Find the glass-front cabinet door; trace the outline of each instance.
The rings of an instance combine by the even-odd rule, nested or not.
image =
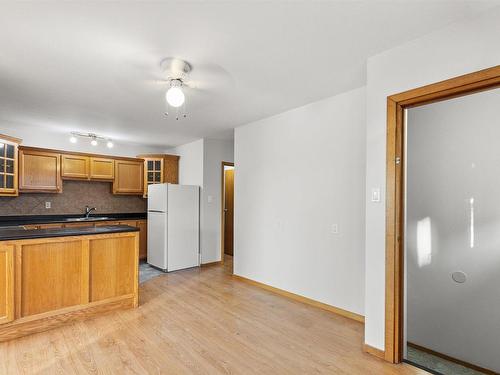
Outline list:
[[[144,196],[147,197],[147,187],[152,184],[156,184],[163,183],[163,158],[149,158],[145,160],[145,183]]]
[[[17,139],[0,135],[0,196],[17,196],[18,194],[18,143],[19,143]]]

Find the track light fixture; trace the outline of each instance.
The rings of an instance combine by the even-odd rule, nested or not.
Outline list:
[[[90,144],[93,146],[98,146],[99,142],[98,143],[99,140],[106,141],[106,146],[109,148],[113,148],[114,144],[112,140],[108,138],[92,133],[71,132],[71,135],[69,139],[71,143],[77,143],[79,137],[80,138],[85,138],[90,139]]]

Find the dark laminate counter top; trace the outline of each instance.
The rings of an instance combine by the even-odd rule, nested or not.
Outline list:
[[[34,224],[66,223],[70,223],[75,221],[69,221],[66,219],[79,218],[83,217],[83,215],[40,215],[6,216],[0,216],[0,227],[16,226]],[[100,213],[89,216],[96,220],[89,220],[84,222],[103,221],[98,218],[100,217],[108,217],[106,221],[123,220],[136,220],[147,219],[147,213],[126,213],[112,214]]]
[[[0,228],[0,241],[13,240],[29,239],[72,236],[93,235],[127,232],[134,232],[140,230],[137,228],[125,225],[109,225],[111,226],[87,227],[65,228],[35,229],[26,230],[21,227],[12,227]]]

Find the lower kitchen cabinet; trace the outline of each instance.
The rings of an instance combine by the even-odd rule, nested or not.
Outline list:
[[[137,222],[137,227],[140,230],[139,235],[140,242],[139,245],[139,259],[144,260],[146,260],[147,256],[147,221],[145,220],[140,220],[138,221]]]
[[[139,228],[139,259],[144,260],[147,258],[147,220],[126,220],[124,221],[120,221],[119,224],[133,226]]]
[[[10,245],[4,245],[0,244],[0,324],[7,323],[14,319],[14,246]]]

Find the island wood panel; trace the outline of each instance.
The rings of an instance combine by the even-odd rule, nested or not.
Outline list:
[[[97,180],[113,180],[115,175],[114,166],[115,161],[109,158],[105,158],[91,157],[90,160],[90,178]]]
[[[82,295],[82,284],[89,278],[83,274],[88,272],[88,261],[84,260],[85,254],[82,241],[75,240],[66,242],[54,242],[27,244],[22,246],[22,260],[21,271],[22,275],[21,306],[21,316],[24,317],[81,304],[88,302],[88,296]]]
[[[0,241],[0,249],[9,249],[13,272],[9,273],[11,289],[9,309],[10,313],[9,320],[0,321],[0,342],[43,331],[108,311],[138,306],[138,251],[139,237],[137,232],[116,233],[4,241]],[[100,270],[108,273],[110,268],[114,268],[114,274],[126,271],[125,277],[115,277],[121,287],[117,288],[118,296],[104,299],[96,302],[89,302],[90,278],[89,264],[90,260],[90,240],[98,240],[102,242],[93,246],[106,246],[117,239],[129,239],[124,242],[119,241],[114,245],[121,248],[122,255],[128,253],[130,265],[134,269],[131,273],[129,264],[124,264],[125,256],[111,267],[100,267]],[[65,246],[68,254],[62,255],[60,250],[55,255],[42,250],[43,246],[61,250]],[[73,273],[74,278],[68,277],[67,268]],[[103,280],[109,275],[98,275]],[[128,279],[133,281],[131,287],[127,283]],[[47,310],[47,306],[53,306],[53,310]],[[74,280],[78,274],[79,284]],[[32,308],[26,305],[33,302]],[[32,294],[26,296],[26,290]],[[43,258],[52,259],[45,262]],[[94,283],[96,280],[96,273],[94,273]],[[108,260],[101,258],[104,263]],[[54,304],[50,301],[60,302]]]
[[[19,147],[19,190],[22,192],[39,192],[58,193],[62,192],[61,163],[61,156],[57,153],[29,150]]]
[[[138,256],[137,251],[130,251],[136,247],[136,237],[123,237],[121,238],[115,238],[91,240],[89,244],[90,264],[90,302],[94,302],[134,293],[135,289],[134,285],[137,279],[137,268]]]
[[[87,156],[77,155],[63,154],[61,156],[62,172],[62,178],[67,179],[89,179],[89,159]]]
[[[14,246],[0,245],[0,324],[6,323],[12,321],[14,317]]]

